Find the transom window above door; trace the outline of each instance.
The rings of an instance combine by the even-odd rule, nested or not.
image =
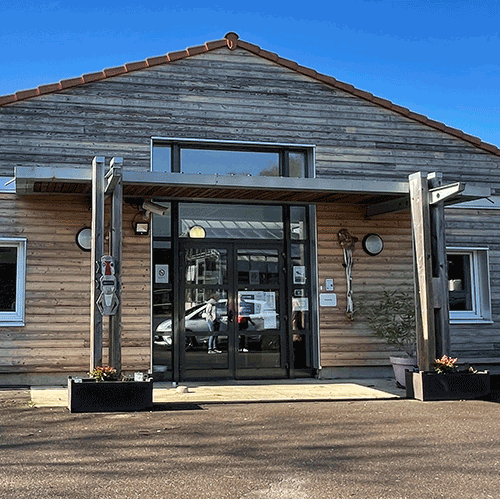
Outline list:
[[[152,139],[152,171],[161,172],[178,172],[190,174],[197,174],[278,177],[288,177],[301,178],[314,176],[311,146],[299,146],[239,143],[229,142],[225,143],[201,141],[182,141],[163,139]]]

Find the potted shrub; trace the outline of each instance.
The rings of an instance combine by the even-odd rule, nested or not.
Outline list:
[[[416,340],[415,317],[415,307],[413,295],[397,290],[392,292],[384,291],[379,301],[373,305],[362,307],[362,314],[366,319],[369,326],[375,336],[384,340],[399,351],[399,354],[391,355],[390,359],[398,386],[405,387],[406,380],[405,375],[406,369],[411,369],[416,366]]]
[[[136,377],[142,380],[119,375],[116,369],[110,366],[99,366],[89,373],[89,378],[68,377],[68,407],[71,413],[92,412],[137,411],[153,408],[153,380],[143,375]]]
[[[436,359],[434,363],[434,368],[432,371],[406,372],[406,387],[407,397],[425,401],[450,400],[464,400],[488,397],[491,393],[490,380],[490,375],[489,371],[479,372],[473,368],[466,365],[462,367],[459,366],[457,358],[453,358],[443,355],[440,359]]]

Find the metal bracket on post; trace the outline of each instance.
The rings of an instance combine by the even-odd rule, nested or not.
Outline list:
[[[429,204],[432,205],[436,204],[439,202],[443,202],[458,195],[459,193],[463,192],[465,188],[465,184],[460,182],[456,182],[456,183],[445,185],[444,186],[440,185],[436,187],[429,189]],[[430,184],[432,184],[432,179],[436,178],[437,174],[433,173],[428,176]]]
[[[105,177],[106,181],[105,191],[106,195],[113,193],[115,189],[118,184],[122,179],[122,172],[123,160],[121,157],[111,158],[110,167]]]

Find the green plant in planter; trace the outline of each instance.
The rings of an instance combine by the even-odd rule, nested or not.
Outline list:
[[[118,373],[116,369],[110,366],[98,366],[94,369],[88,373],[90,377],[95,379],[97,381],[118,381],[120,378]]]
[[[384,291],[381,299],[376,304],[369,306],[362,306],[361,313],[366,319],[370,328],[375,336],[384,340],[389,344],[404,352],[410,357],[414,357],[416,352],[415,306],[413,297],[411,294],[399,291],[388,292]]]

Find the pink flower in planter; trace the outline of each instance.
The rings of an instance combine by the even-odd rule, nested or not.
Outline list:
[[[443,355],[440,359],[436,359],[434,363],[434,370],[438,373],[442,374],[453,373],[458,371],[458,367],[457,363],[459,358],[453,358],[446,356],[448,355]]]

